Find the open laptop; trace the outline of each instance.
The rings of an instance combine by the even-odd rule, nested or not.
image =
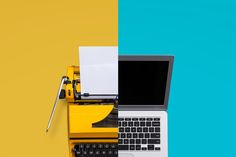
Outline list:
[[[171,76],[174,56],[119,56],[119,105],[118,121],[119,129],[119,157],[167,157],[168,155],[167,110]]]

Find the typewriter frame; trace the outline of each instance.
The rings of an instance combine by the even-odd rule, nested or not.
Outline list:
[[[93,128],[91,122],[95,123],[100,121],[107,117],[113,110],[116,103],[117,103],[117,99],[90,99],[84,100],[81,99],[80,76],[79,66],[69,66],[67,69],[67,80],[65,83],[65,90],[60,92],[61,96],[64,91],[64,97],[62,96],[59,98],[65,98],[68,104],[67,107],[68,114],[67,120],[68,118],[68,134],[69,150],[70,157],[74,157],[73,150],[75,144],[82,143],[118,143],[118,126],[113,128]],[[82,119],[83,116],[87,116],[88,119]]]

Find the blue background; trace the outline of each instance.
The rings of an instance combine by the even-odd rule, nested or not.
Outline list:
[[[170,98],[168,111],[169,117],[169,157],[200,157],[204,156],[221,157],[236,157],[236,93],[236,66],[235,62],[236,56],[236,1],[230,0],[180,0],[176,1],[170,0],[119,0],[119,54],[171,54],[175,56]]]

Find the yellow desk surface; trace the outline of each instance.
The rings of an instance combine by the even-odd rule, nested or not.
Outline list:
[[[11,157],[16,156],[21,157],[48,157],[65,157],[69,156],[67,126],[67,102],[61,101],[56,111],[52,126],[48,134],[44,133],[56,94],[61,76],[66,74],[67,67],[71,65],[78,65],[78,46],[83,45],[103,45],[117,46],[118,38],[117,30],[118,26],[117,4],[117,0],[53,0],[12,0],[10,1],[4,0],[0,2],[0,51],[1,55],[0,60],[0,71],[1,75],[0,79],[1,85],[0,95],[1,99],[0,120],[1,129],[0,130],[0,157]]]

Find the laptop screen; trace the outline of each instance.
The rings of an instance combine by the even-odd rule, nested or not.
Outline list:
[[[168,75],[169,61],[119,61],[119,86],[118,84],[119,90],[119,105],[164,105],[166,89],[167,79]]]

